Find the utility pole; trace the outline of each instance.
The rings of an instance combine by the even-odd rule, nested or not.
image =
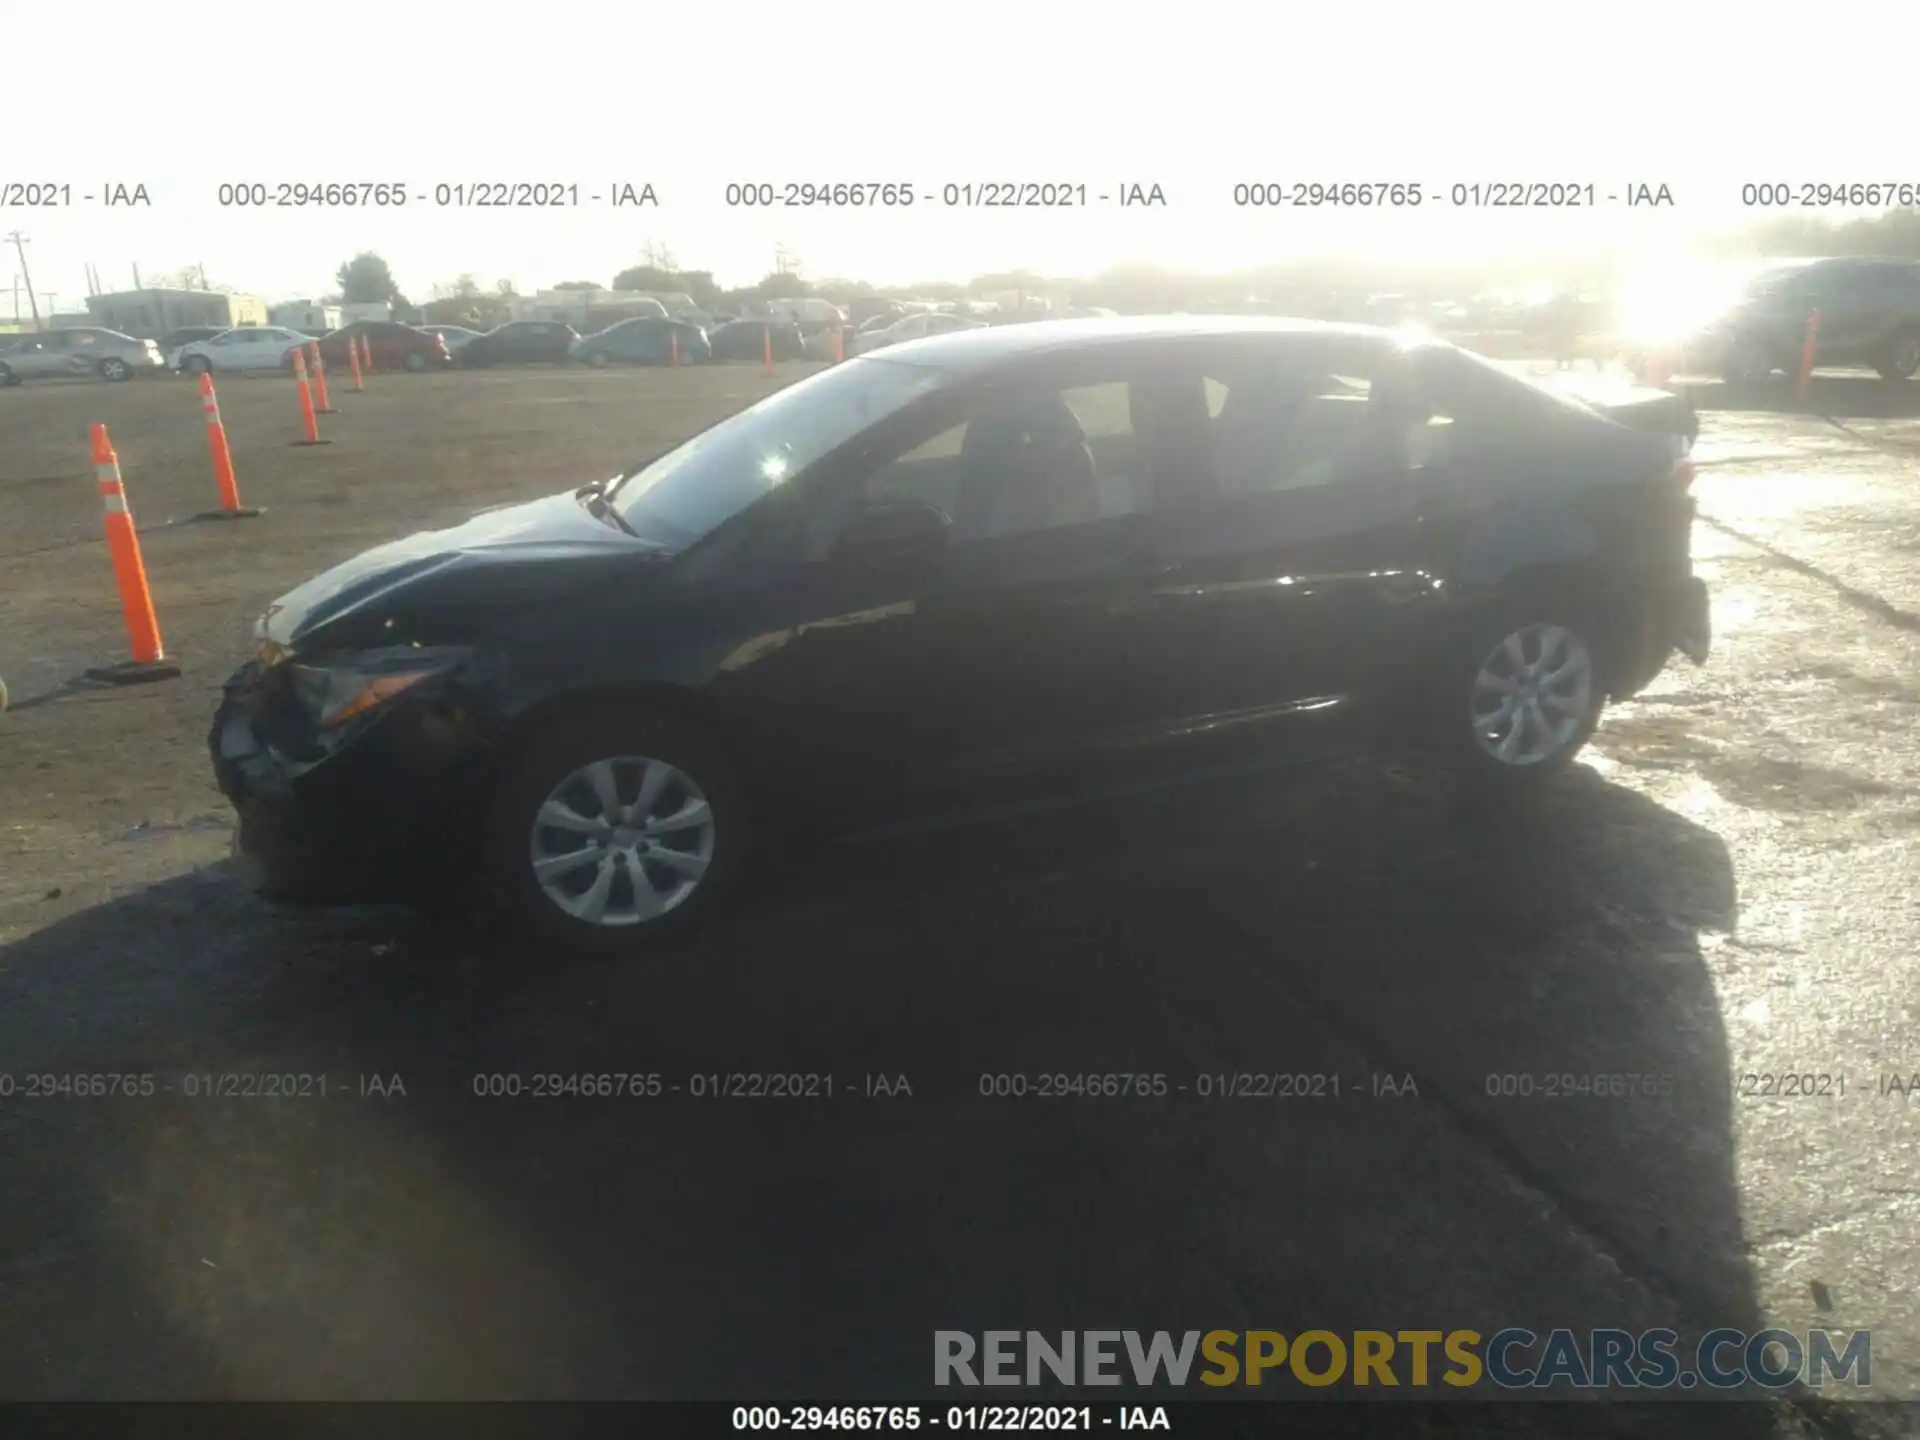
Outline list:
[[[28,239],[20,230],[14,229],[6,238],[14,245],[19,261],[22,274],[25,280],[30,306],[32,310],[36,333],[42,329],[37,303],[24,253],[24,245]]]

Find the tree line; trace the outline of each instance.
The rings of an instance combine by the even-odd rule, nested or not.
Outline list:
[[[1123,309],[1178,308],[1234,302],[1258,292],[1422,282],[1472,284],[1491,280],[1498,272],[1458,266],[1443,274],[1424,267],[1364,265],[1340,259],[1305,258],[1225,275],[1199,275],[1147,264],[1119,266],[1094,277],[1049,277],[1022,271],[988,273],[965,282],[933,281],[887,290],[929,300],[954,300],[991,293],[1028,292],[1069,298],[1070,303]],[[1709,239],[1707,249],[1721,259],[1830,255],[1885,255],[1920,259],[1920,206],[1857,219],[1833,220],[1812,211],[1778,215]],[[613,274],[609,286],[586,280],[562,281],[551,289],[635,291],[684,294],[709,314],[740,309],[747,302],[818,295],[840,302],[882,292],[873,284],[843,277],[808,282],[786,258],[754,285],[728,289],[717,284],[711,271],[681,269],[664,249],[650,245],[640,261]],[[418,306],[407,300],[384,257],[367,250],[340,265],[331,302],[386,303],[427,323],[470,323],[482,328],[505,322],[518,292],[510,279],[485,287],[472,274],[462,274]]]

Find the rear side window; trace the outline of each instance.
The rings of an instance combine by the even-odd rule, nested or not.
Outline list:
[[[1385,357],[1377,367],[1347,362],[1334,371],[1317,367],[1255,368],[1207,377],[1213,471],[1220,493],[1226,497],[1321,489],[1394,471],[1412,471],[1438,462],[1449,448],[1455,416],[1424,393],[1415,394],[1409,373],[1394,373],[1399,361]]]

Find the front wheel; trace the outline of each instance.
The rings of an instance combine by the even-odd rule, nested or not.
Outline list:
[[[595,368],[605,368],[608,363],[608,357],[604,351],[593,351],[587,357],[589,365]]]
[[[211,372],[212,368],[211,362],[207,357],[195,355],[188,358],[182,367],[188,374],[197,376]]]
[[[1905,381],[1920,371],[1920,331],[1908,331],[1896,336],[1875,367],[1881,378],[1891,381]]]
[[[112,356],[102,359],[98,366],[98,372],[103,379],[110,382],[126,381],[131,376],[131,369],[124,360]]]
[[[565,719],[526,748],[500,786],[490,827],[490,869],[513,922],[575,949],[630,950],[693,927],[722,900],[740,866],[747,844],[747,810],[729,766],[714,747],[658,716],[617,708]]]
[[[1453,749],[1471,779],[1490,788],[1510,791],[1535,789],[1567,768],[1596,730],[1606,698],[1598,649],[1589,624],[1548,611],[1509,612],[1476,628],[1455,675],[1446,722],[1453,736]]]

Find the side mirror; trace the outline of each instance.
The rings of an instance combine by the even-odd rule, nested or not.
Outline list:
[[[832,547],[833,560],[865,562],[909,560],[926,556],[944,547],[952,524],[946,513],[934,505],[916,502],[897,502],[864,511],[843,529]]]

